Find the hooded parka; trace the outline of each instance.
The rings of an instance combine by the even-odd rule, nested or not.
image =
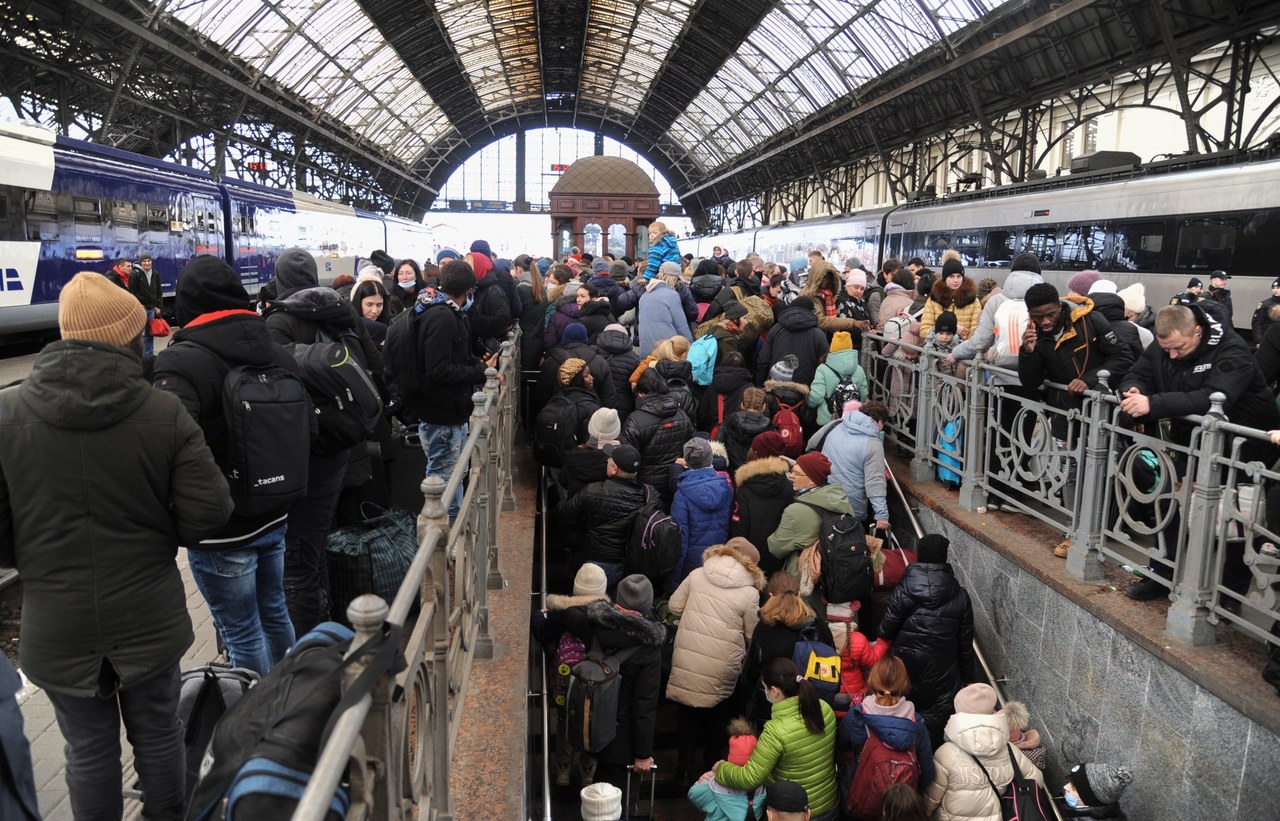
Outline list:
[[[818,364],[828,351],[827,335],[819,328],[818,316],[815,312],[793,305],[782,311],[775,326],[770,330],[757,361],[756,376],[758,382],[763,383],[768,378],[770,368],[791,353],[800,361],[791,377],[795,382],[807,385],[812,382]]]
[[[681,556],[667,581],[667,591],[675,590],[691,572],[701,564],[703,551],[711,546],[727,542],[729,525],[733,508],[733,492],[725,478],[711,467],[684,471],[675,481],[676,488],[671,510],[671,518],[680,528],[682,540]]]
[[[761,552],[759,566],[769,575],[781,567],[781,562],[768,550],[768,539],[778,527],[786,508],[794,501],[795,495],[788,475],[790,467],[786,459],[771,456],[753,460],[739,467],[734,474],[736,493],[736,503],[730,526],[730,537],[744,537]]]
[[[869,502],[875,520],[888,520],[887,490],[884,453],[879,428],[874,420],[860,411],[853,411],[846,414],[826,438],[822,446],[822,453],[832,462],[831,481],[840,484],[847,493],[853,516],[860,521],[865,519]]]
[[[823,730],[817,733],[810,733],[800,712],[798,695],[773,704],[771,719],[766,722],[757,744],[746,764],[741,767],[724,761],[716,770],[716,780],[723,785],[744,790],[751,790],[763,784],[781,780],[795,781],[806,790],[811,814],[816,817],[834,808],[838,800],[835,760],[836,716],[826,701],[819,701],[823,717]]]
[[[946,285],[946,277],[939,277],[933,284],[921,318],[919,333],[921,338],[926,338],[940,315],[944,312],[949,311],[955,314],[958,327],[966,329],[963,333],[958,334],[961,339],[966,339],[977,329],[983,307],[978,298],[977,285],[972,278],[965,276],[960,287],[954,291]]]
[[[946,742],[934,752],[935,778],[930,785],[921,780],[927,811],[935,821],[1002,821],[1001,803],[992,786],[1003,792],[1014,777],[1007,750],[1013,750],[1013,758],[1024,778],[1031,778],[1043,786],[1043,774],[1021,751],[1009,743],[1007,718],[1003,715],[983,715],[956,712],[948,721],[945,730]]]

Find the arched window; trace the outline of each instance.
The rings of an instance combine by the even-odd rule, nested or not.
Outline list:
[[[593,223],[589,223],[584,227],[583,252],[594,256],[598,256],[602,254],[601,246],[602,244],[602,228],[599,224]]]
[[[616,257],[620,257],[626,253],[627,233],[626,229],[624,225],[615,223],[610,225],[608,233],[608,252]]]
[[[562,257],[570,253],[572,246],[572,228],[570,223],[562,223],[559,227],[557,232],[559,249],[558,247],[557,257]]]

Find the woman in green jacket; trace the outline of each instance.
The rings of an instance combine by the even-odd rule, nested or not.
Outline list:
[[[839,817],[838,792],[834,753],[837,723],[833,711],[818,695],[812,684],[802,676],[790,659],[776,657],[765,666],[761,681],[767,699],[772,705],[772,717],[765,724],[755,749],[746,763],[740,766],[721,760],[715,767],[716,781],[723,786],[750,792],[760,786],[779,780],[793,781],[804,787],[808,796],[812,821],[834,821]]]

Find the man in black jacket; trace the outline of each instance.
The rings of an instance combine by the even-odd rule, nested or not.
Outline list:
[[[1189,445],[1196,426],[1180,420],[1180,416],[1206,414],[1210,408],[1210,395],[1219,391],[1227,397],[1223,410],[1232,423],[1266,431],[1280,428],[1280,412],[1246,341],[1198,303],[1190,306],[1166,306],[1156,314],[1156,344],[1149,346],[1120,383],[1121,411],[1140,424],[1167,418],[1172,420],[1171,433],[1174,443]],[[1277,448],[1266,440],[1245,439],[1239,457],[1243,462],[1257,461],[1270,466],[1276,460]],[[1129,586],[1125,592],[1132,598],[1146,601],[1167,593],[1167,587],[1147,577]],[[1168,579],[1172,576],[1171,568],[1154,562],[1150,572]],[[1186,465],[1177,465],[1179,473],[1185,472]],[[1165,541],[1177,545],[1176,536]]]
[[[229,369],[241,366],[276,366],[293,373],[297,363],[282,346],[271,344],[264,320],[249,308],[250,299],[234,270],[221,258],[201,254],[185,266],[178,280],[174,304],[181,329],[155,362],[155,386],[177,396],[202,429],[219,468],[228,473],[229,433],[224,411],[223,381]],[[188,558],[198,587],[206,600],[234,667],[246,667],[264,676],[293,644],[295,636],[284,594],[285,534],[290,504],[286,502],[278,509],[258,515],[244,515],[238,509],[225,526],[198,544],[189,544]],[[309,461],[304,450],[296,470],[299,477],[307,475]]]
[[[426,307],[418,321],[425,323],[420,342],[425,389],[411,399],[413,411],[420,420],[419,437],[427,459],[425,476],[438,476],[446,482],[461,458],[463,448],[469,433],[468,422],[473,409],[472,394],[484,384],[486,367],[497,362],[497,351],[482,360],[472,354],[470,326],[467,311],[471,307],[476,284],[475,273],[465,261],[451,260],[441,270],[438,294]],[[462,501],[463,485],[459,482],[454,497],[448,502],[451,522],[457,515]]]
[[[134,268],[132,261],[126,258],[119,259],[114,267],[106,274],[107,278],[133,295],[146,311],[147,322],[142,330],[143,356],[154,356],[154,338],[150,330],[150,319],[156,315],[156,309],[162,304],[153,290],[150,278],[153,274],[150,269],[151,259],[149,253],[144,255],[147,266],[145,271]]]
[[[603,569],[608,579],[608,593],[611,597],[616,586],[625,574],[626,551],[630,540],[633,518],[630,514],[640,510],[648,500],[657,500],[656,489],[641,483],[637,477],[641,459],[639,451],[631,445],[621,444],[613,448],[607,465],[608,479],[591,483],[558,506],[562,530],[582,530],[585,535],[585,561],[598,565]]]

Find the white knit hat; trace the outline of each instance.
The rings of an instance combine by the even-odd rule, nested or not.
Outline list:
[[[1140,283],[1136,283],[1116,292],[1124,302],[1125,310],[1136,314],[1140,314],[1144,311],[1146,307],[1144,286]]]
[[[595,596],[604,596],[607,589],[607,577],[604,571],[599,565],[588,562],[583,564],[575,575],[573,593],[574,597]]]
[[[580,793],[581,803],[581,812],[583,821],[619,821],[622,816],[622,793],[619,788],[606,782],[592,784],[582,789]]]
[[[1104,279],[1100,279],[1090,286],[1089,294],[1103,293],[1118,294],[1117,284],[1112,281]]]
[[[604,441],[617,441],[621,433],[621,424],[619,416],[616,410],[611,408],[600,408],[593,413],[588,422],[588,436]]]

